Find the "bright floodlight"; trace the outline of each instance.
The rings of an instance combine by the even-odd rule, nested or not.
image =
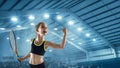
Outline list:
[[[49,51],[50,52],[52,52],[51,48]]]
[[[93,41],[96,41],[96,39],[93,39]]]
[[[85,36],[90,37],[90,34],[88,33],[85,34],[87,35]]]
[[[34,23],[30,23],[31,27],[32,26],[36,25]]]
[[[49,14],[45,13],[44,16],[46,19],[49,18]]]
[[[22,26],[18,25],[16,27],[20,28]]]
[[[17,37],[17,39],[20,39],[20,37]]]
[[[82,45],[80,44],[83,44],[79,42],[78,44]]]
[[[77,29],[78,31],[82,31],[82,28],[78,27]]]
[[[75,23],[73,21],[69,21],[68,23],[69,25],[73,25]]]
[[[30,20],[34,20],[35,18],[35,17],[31,15],[28,17]]]
[[[58,30],[58,28],[54,28],[54,30]]]
[[[5,28],[0,28],[0,30],[5,30]]]
[[[5,38],[8,40],[9,40],[9,37]]]
[[[30,42],[29,38],[28,40],[27,38],[26,42]]]
[[[71,38],[71,40],[74,40],[74,38]]]
[[[18,19],[15,17],[13,17],[12,16],[11,21],[16,22]]]
[[[60,20],[62,19],[62,16],[58,15],[57,14],[57,19]]]

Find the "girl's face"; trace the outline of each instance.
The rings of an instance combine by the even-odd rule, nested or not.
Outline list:
[[[44,23],[40,24],[40,25],[38,29],[38,33],[44,35],[46,35],[47,31],[47,25]]]

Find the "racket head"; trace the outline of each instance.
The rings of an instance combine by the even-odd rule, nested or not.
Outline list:
[[[10,30],[9,35],[9,40],[10,46],[12,49],[14,53],[15,51],[16,56],[19,57],[18,54],[16,41],[16,37],[14,31],[12,30]]]

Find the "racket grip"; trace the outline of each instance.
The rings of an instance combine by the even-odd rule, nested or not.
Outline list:
[[[18,59],[19,63],[21,63],[20,59],[19,61]]]
[[[19,57],[21,56],[17,55],[18,58],[21,58]],[[21,61],[19,59],[18,61],[21,63]]]
[[[21,61],[19,59],[18,61],[20,65],[21,68]],[[18,56],[17,56],[18,58],[20,57]]]

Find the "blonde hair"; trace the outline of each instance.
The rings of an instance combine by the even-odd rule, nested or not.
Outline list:
[[[38,29],[41,24],[45,24],[45,22],[39,22],[36,26],[35,25],[36,31],[38,31]]]

